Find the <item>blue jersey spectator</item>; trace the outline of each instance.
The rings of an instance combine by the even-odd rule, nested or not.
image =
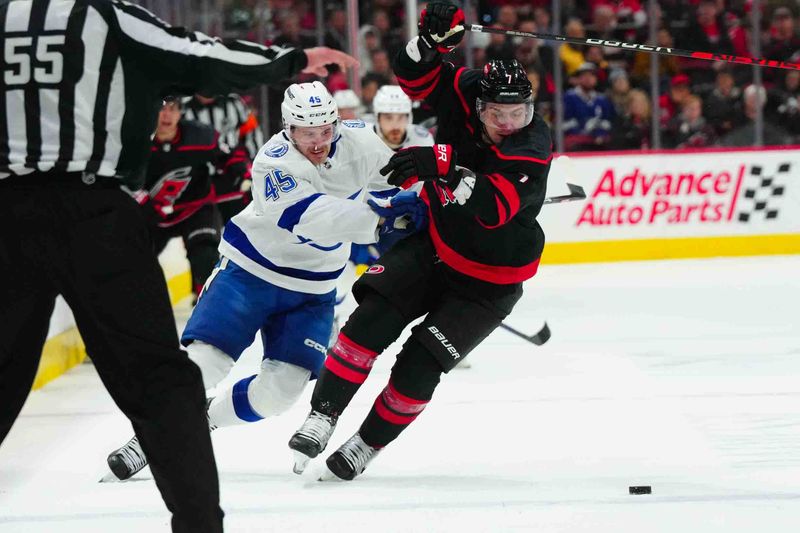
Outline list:
[[[596,67],[593,63],[585,62],[574,72],[575,87],[566,92],[564,98],[564,122],[563,127],[567,149],[598,149],[607,143],[610,138],[612,125],[615,115],[613,104],[605,95],[598,93],[595,89],[597,82]]]

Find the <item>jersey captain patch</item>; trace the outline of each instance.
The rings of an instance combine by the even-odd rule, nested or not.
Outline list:
[[[284,143],[272,145],[266,147],[265,154],[270,157],[274,158],[278,158],[284,156],[288,152],[289,148],[288,144]]]

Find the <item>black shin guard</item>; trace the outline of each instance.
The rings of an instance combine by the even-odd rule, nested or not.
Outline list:
[[[405,344],[392,370],[389,383],[376,400],[369,414],[360,428],[360,434],[365,443],[376,448],[384,447],[398,437],[401,432],[422,412],[430,400],[443,372],[443,368],[431,353],[412,337]]]

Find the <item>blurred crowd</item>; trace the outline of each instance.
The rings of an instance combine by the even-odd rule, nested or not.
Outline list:
[[[449,59],[458,65],[481,66],[489,59],[515,58],[524,64],[535,89],[537,111],[553,124],[556,92],[556,54],[562,65],[564,120],[562,125],[566,151],[640,149],[652,148],[652,121],[659,123],[662,148],[699,148],[707,146],[751,146],[755,140],[754,125],[759,106],[762,110],[764,145],[796,144],[800,138],[800,71],[762,68],[763,86],[753,85],[753,67],[667,56],[658,56],[658,106],[652,106],[651,54],[598,46],[580,46],[498,35],[470,33],[462,46]],[[795,0],[761,0],[759,32],[752,32],[753,0],[659,0],[656,13],[649,13],[647,0],[562,0],[561,28],[554,28],[550,0],[476,0],[465,10],[482,24],[501,28],[648,44],[651,18],[655,17],[657,45],[683,49],[800,62],[799,6]],[[319,38],[314,1],[304,0],[220,0],[221,14],[211,26],[214,34],[270,43],[305,47],[317,45]],[[359,0],[360,100],[356,115],[370,114],[374,93],[383,85],[396,83],[391,67],[391,58],[407,40],[405,29],[405,0]],[[322,39],[325,45],[347,50],[347,14],[343,3],[325,1]],[[281,87],[270,88],[267,128],[273,133],[280,129],[278,106],[282,96]],[[346,76],[334,71],[325,81],[332,92],[350,88]],[[415,119],[424,123],[431,110],[415,107]]]

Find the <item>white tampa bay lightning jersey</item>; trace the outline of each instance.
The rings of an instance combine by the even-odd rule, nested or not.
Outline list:
[[[409,124],[405,137],[400,145],[394,150],[398,150],[410,147],[423,146],[432,146],[435,144],[433,135],[425,128],[419,125]],[[382,139],[384,138],[379,131],[379,128],[377,124],[371,124],[372,130]]]
[[[364,201],[371,191],[384,197],[392,188],[378,171],[386,164],[393,153],[363,121],[343,121],[326,162],[317,167],[298,151],[283,131],[273,136],[259,151],[252,168],[252,202],[226,225],[219,248],[221,254],[252,274],[277,286],[304,293],[323,294],[335,289],[337,279],[343,270],[350,253],[350,243],[367,244],[375,242],[379,218]]]

